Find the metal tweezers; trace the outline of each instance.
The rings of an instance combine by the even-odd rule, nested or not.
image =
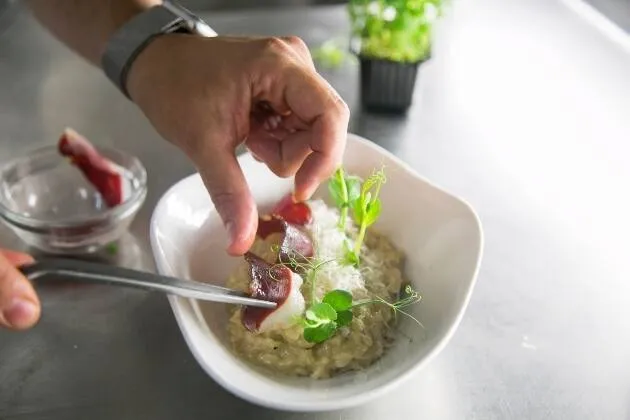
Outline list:
[[[178,296],[208,301],[265,308],[275,308],[277,303],[251,298],[242,292],[214,285],[187,280],[103,264],[70,259],[53,258],[39,260],[31,264],[20,266],[20,271],[31,281],[69,281],[95,283],[129,287],[161,292]]]

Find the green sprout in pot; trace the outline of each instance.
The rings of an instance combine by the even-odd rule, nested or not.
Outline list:
[[[398,112],[404,112],[411,104],[419,65],[431,57],[433,25],[442,12],[443,0],[350,0],[348,7],[352,28],[353,51],[358,55],[361,66],[361,96],[363,105],[368,109]]]
[[[442,10],[443,0],[350,0],[348,7],[354,39],[360,43],[357,53],[362,57],[386,60],[403,63],[415,63],[426,60],[430,56],[432,26]]]

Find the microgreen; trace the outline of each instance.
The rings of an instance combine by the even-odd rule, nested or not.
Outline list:
[[[360,193],[357,199],[353,201],[352,212],[353,218],[356,224],[359,225],[359,233],[354,245],[354,249],[347,253],[346,260],[351,261],[356,261],[355,265],[358,265],[361,247],[364,239],[367,228],[373,224],[378,218],[381,212],[381,202],[379,195],[382,184],[386,182],[386,176],[382,167],[380,170],[376,171],[369,177],[365,181],[361,187]]]
[[[304,338],[307,342],[316,343],[320,343],[332,337],[336,331],[338,326],[333,320],[332,322],[324,324],[316,328],[304,328]]]
[[[348,241],[345,241],[343,245],[344,257],[344,263],[348,265],[352,265],[357,266],[359,265],[359,260],[358,256],[354,251],[350,245]]]
[[[442,13],[445,0],[349,0],[348,5],[348,10],[352,26],[353,39],[354,43],[358,43],[358,53],[363,56],[384,59],[399,62],[416,62],[424,60],[430,55],[432,39],[432,29],[437,19]]]
[[[305,313],[305,322],[310,326],[318,326],[323,323],[327,323],[331,321],[335,321],[337,317],[337,312],[330,304],[323,302],[312,305]]]
[[[351,308],[352,304],[352,295],[348,292],[344,290],[333,290],[325,295],[322,302],[327,304],[331,306],[334,310],[338,312],[347,310]]]
[[[316,343],[320,343],[332,337],[339,327],[349,325],[353,317],[351,309],[352,303],[352,296],[349,292],[342,290],[334,290],[329,292],[323,297],[322,302],[312,304],[306,311],[302,323],[304,327],[304,338],[307,342]]]
[[[419,320],[409,313],[402,309],[421,301],[421,297],[418,292],[413,289],[411,285],[406,285],[401,297],[395,302],[391,303],[378,296],[373,299],[367,299],[358,301],[352,304],[352,308],[369,304],[383,304],[389,307],[394,311],[394,315],[401,314],[411,319],[423,328],[422,324]]]
[[[349,292],[342,290],[334,290],[327,293],[324,297],[321,302],[315,303],[307,309],[301,322],[304,327],[304,338],[307,342],[316,343],[320,343],[332,337],[339,328],[349,325],[352,321],[353,317],[352,309],[361,306],[371,304],[382,304],[387,306],[394,311],[394,316],[401,314],[411,319],[419,325],[423,326],[419,320],[403,309],[420,301],[422,297],[408,284],[404,289],[401,298],[395,302],[391,303],[380,297],[352,302],[352,296]]]
[[[337,313],[337,319],[336,321],[338,326],[341,327],[346,326],[350,324],[353,318],[353,314],[351,310],[346,310]]]
[[[344,232],[348,211],[348,209],[352,207],[360,195],[361,189],[361,180],[359,177],[355,176],[346,175],[342,167],[339,167],[330,180],[328,184],[329,193],[336,205],[340,210],[339,228]]]
[[[344,290],[333,290],[325,295],[322,302],[330,305],[337,313],[337,317],[336,322],[339,327],[349,325],[353,318],[353,314],[351,310],[352,304],[352,294]]]
[[[379,198],[380,189],[386,178],[383,168],[375,172],[363,182],[360,177],[347,175],[341,166],[336,171],[329,181],[328,186],[330,195],[335,204],[340,210],[339,228],[345,232],[348,210],[351,209],[353,221],[360,227],[358,237],[353,246],[349,245],[348,241],[344,242],[344,264],[358,266],[361,247],[368,227],[372,225],[378,218],[381,212],[381,202]]]

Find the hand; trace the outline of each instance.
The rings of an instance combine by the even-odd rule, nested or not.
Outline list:
[[[30,328],[37,322],[40,316],[40,304],[37,296],[31,284],[15,267],[33,262],[33,258],[28,255],[12,251],[0,249],[0,326],[18,330]]]
[[[340,163],[345,146],[349,115],[348,108],[341,98],[315,70],[307,46],[297,38],[208,38],[179,34],[159,37],[142,52],[132,67],[128,81],[130,96],[139,106],[161,135],[181,148],[195,164],[226,227],[230,238],[228,252],[239,256],[249,249],[254,240],[258,221],[256,206],[235,156],[235,148],[243,142],[252,154],[280,177],[295,176],[295,196],[299,201],[309,198],[321,182],[331,175]]]

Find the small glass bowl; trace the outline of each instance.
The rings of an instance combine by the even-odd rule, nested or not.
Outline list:
[[[107,244],[117,241],[127,230],[145,200],[147,192],[147,176],[145,168],[138,159],[114,148],[98,147],[99,153],[128,170],[131,177],[131,194],[124,202],[110,209],[98,192],[79,170],[64,157],[60,155],[56,146],[47,146],[3,164],[0,168],[0,217],[27,245],[51,254],[83,254],[96,252]]]

